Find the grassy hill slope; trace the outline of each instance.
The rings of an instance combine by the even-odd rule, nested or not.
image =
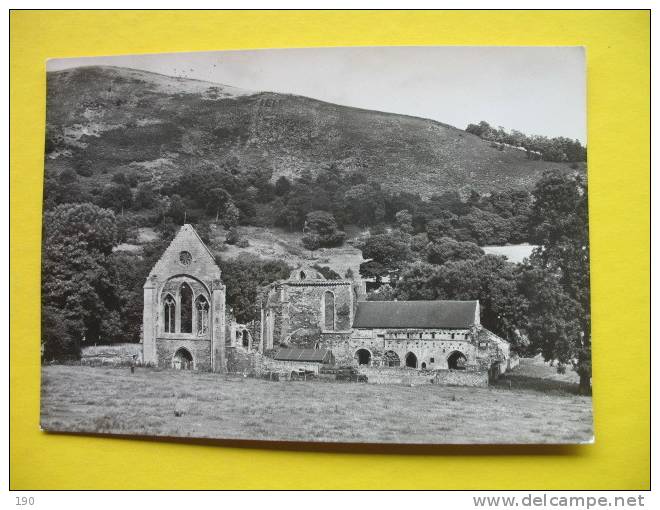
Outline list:
[[[92,66],[48,73],[47,151],[46,171],[56,173],[68,167],[88,166],[94,174],[88,178],[89,186],[104,182],[115,171],[131,169],[150,174],[153,181],[160,182],[178,174],[182,169],[237,157],[241,167],[272,172],[274,180],[280,175],[295,176],[308,169],[313,175],[333,163],[344,169],[357,170],[382,183],[384,188],[418,193],[424,196],[447,190],[530,188],[545,169],[569,167],[563,164],[528,160],[523,152],[512,148],[500,150],[477,137],[457,128],[427,119],[341,106],[295,95],[248,91],[217,84],[116,67]]]

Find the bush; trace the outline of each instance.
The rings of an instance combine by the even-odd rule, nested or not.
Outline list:
[[[241,238],[236,244],[237,247],[242,248],[247,248],[249,245],[249,243],[247,239],[245,238]]]
[[[307,234],[303,236],[302,241],[303,246],[308,250],[313,251],[319,249],[321,245],[319,236],[316,234]]]
[[[227,232],[225,241],[226,243],[231,245],[235,245],[241,240],[239,231],[236,227],[232,227]]]

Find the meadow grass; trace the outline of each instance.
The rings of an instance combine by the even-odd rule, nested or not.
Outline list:
[[[129,369],[52,365],[42,367],[41,425],[44,430],[55,431],[232,439],[287,441],[430,443],[573,443],[591,441],[592,433],[592,399],[563,392],[546,393],[530,389],[493,387],[483,388],[453,387],[429,385],[417,387],[330,382],[274,382],[255,379],[240,379],[219,374],[139,368],[132,375]]]

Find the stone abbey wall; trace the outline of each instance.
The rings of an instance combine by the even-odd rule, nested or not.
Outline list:
[[[181,228],[150,273],[144,285],[143,334],[143,362],[167,368],[173,367],[172,360],[177,350],[182,348],[187,351],[183,359],[190,355],[193,360],[193,368],[197,370],[225,370],[225,288],[221,280],[221,273],[213,257],[192,226],[187,224]],[[166,332],[164,316],[165,298],[174,300],[173,330]],[[183,303],[181,297],[183,283],[189,286],[192,292],[192,300]],[[207,303],[206,313],[199,312],[199,324],[196,301],[202,295]],[[186,327],[182,330],[182,310],[185,305]],[[192,321],[192,332],[188,327]]]
[[[314,329],[319,328],[323,331],[347,331],[351,329],[353,317],[351,290],[350,282],[343,282],[324,281],[306,283],[302,282],[287,284],[285,290],[285,299],[288,304],[288,331],[289,335],[299,329]],[[334,298],[334,318],[330,322],[334,327],[326,328],[326,313],[325,298],[329,291]]]
[[[162,368],[172,368],[172,360],[177,350],[184,347],[193,356],[193,370],[208,371],[212,370],[211,363],[211,343],[209,339],[184,339],[176,338],[170,339],[158,338],[156,345],[157,351],[157,365]]]
[[[397,355],[401,366],[406,366],[406,356],[410,353],[414,354],[418,368],[437,369],[448,369],[448,358],[452,352],[459,351],[464,355],[467,361],[467,366],[476,366],[480,357],[488,354],[486,349],[481,349],[472,341],[470,330],[431,330],[408,329],[404,330],[356,330],[348,337],[335,336],[323,338],[321,347],[331,349],[338,364],[357,364],[356,352],[361,349],[367,350],[370,354],[369,366],[384,366],[392,356],[384,354],[393,352]]]
[[[294,280],[290,279],[276,285],[269,291],[266,304],[262,309],[261,319],[263,331],[263,349],[268,350],[284,344],[315,348],[319,336],[323,333],[350,332],[354,316],[357,296],[359,296],[359,285],[349,280],[328,280],[320,279]],[[332,306],[326,306],[326,299],[331,299]],[[332,313],[332,317],[326,317],[327,313]]]

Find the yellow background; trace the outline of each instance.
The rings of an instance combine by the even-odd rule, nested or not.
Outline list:
[[[51,12],[11,12],[11,173],[11,330],[10,419],[11,489],[265,488],[648,489],[650,485],[650,235],[650,132],[650,31],[650,13],[642,11],[597,11],[299,12]],[[249,447],[46,434],[39,431],[39,383],[40,243],[45,107],[45,62],[46,58],[121,54],[259,48],[372,45],[583,45],[588,49],[589,177],[592,263],[595,444],[575,447],[375,447],[271,446],[268,450]]]

